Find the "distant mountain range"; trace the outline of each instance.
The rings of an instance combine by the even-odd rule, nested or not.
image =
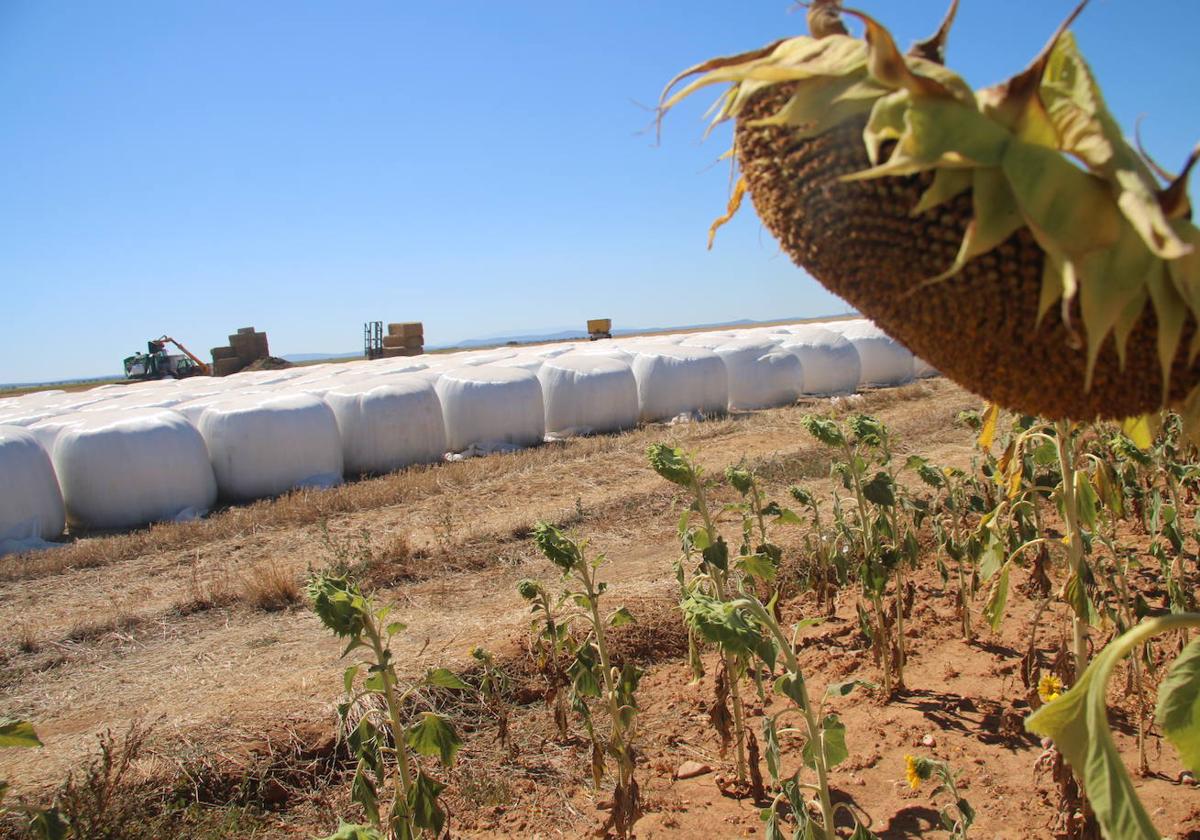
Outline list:
[[[551,328],[547,332],[509,334],[467,339],[450,344],[428,344],[426,350],[461,349],[471,349],[504,345],[509,343],[526,344],[587,339],[588,335],[585,330],[566,328],[557,329]],[[747,319],[716,323],[660,327],[645,327],[613,330],[613,336],[624,336],[637,334],[686,330],[719,329],[756,326],[762,324],[804,319],[798,317],[773,319],[769,321],[758,321]],[[362,356],[362,350],[348,352],[327,354],[312,353],[290,354],[282,357],[288,361],[299,362],[341,359]]]

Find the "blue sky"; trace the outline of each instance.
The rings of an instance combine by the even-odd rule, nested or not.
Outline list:
[[[146,339],[167,331],[204,353],[240,325],[268,330],[274,353],[341,351],[360,347],[363,320],[423,320],[428,343],[580,324],[588,317],[611,317],[621,327],[827,314],[847,308],[789,262],[749,211],[723,230],[712,253],[705,250],[706,228],[725,206],[730,171],[715,161],[727,146],[727,132],[701,143],[704,97],[670,115],[660,146],[644,130],[663,82],[684,66],[802,32],[804,19],[783,0],[432,1],[332,0],[0,0],[0,286],[5,312],[0,333],[0,383],[108,374]],[[1130,130],[1141,113],[1145,143],[1164,165],[1176,169],[1200,136],[1199,2],[1184,0],[1139,3],[1097,0],[1074,28],[1120,122]],[[975,86],[997,82],[1024,66],[1074,4],[1061,0],[963,0],[949,62]],[[906,44],[934,30],[944,10],[943,0],[861,1]]]

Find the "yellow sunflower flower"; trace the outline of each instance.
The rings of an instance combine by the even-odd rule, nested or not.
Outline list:
[[[919,769],[918,759],[914,756],[910,754],[905,756],[906,766],[905,776],[912,790],[918,790],[921,784],[922,778]]]
[[[1040,698],[1045,703],[1049,703],[1061,696],[1064,686],[1060,679],[1056,676],[1052,674],[1042,675],[1039,681],[1037,690]]]

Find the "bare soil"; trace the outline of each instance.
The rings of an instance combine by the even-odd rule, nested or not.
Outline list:
[[[640,690],[641,779],[648,812],[637,825],[638,838],[743,837],[762,833],[756,804],[722,796],[714,779],[732,765],[707,720],[716,659],[707,656],[708,676],[693,685],[675,602],[679,495],[644,464],[644,447],[661,439],[689,448],[713,472],[744,459],[761,474],[774,498],[796,483],[827,493],[830,458],[799,425],[808,411],[869,410],[890,426],[900,459],[916,452],[941,465],[971,468],[974,434],[953,422],[959,410],[980,407],[976,397],[938,379],[898,389],[691,424],[647,427],[621,435],[573,440],[511,455],[405,471],[321,494],[304,493],[215,514],[203,523],[84,538],[57,552],[0,560],[0,714],[33,720],[46,748],[0,751],[0,773],[18,797],[45,803],[70,772],[81,773],[106,729],[121,735],[135,719],[152,728],[132,786],[156,809],[175,808],[167,837],[314,837],[358,814],[348,800],[348,763],[337,741],[335,707],[341,691],[341,647],[304,605],[299,586],[310,569],[367,558],[378,600],[392,604],[409,629],[395,646],[401,672],[414,677],[434,665],[468,670],[472,645],[491,648],[513,674],[512,748],[496,744],[496,722],[477,707],[450,708],[467,739],[445,797],[455,835],[476,837],[580,837],[601,825],[608,791],[593,789],[583,740],[559,743],[525,655],[528,614],[514,587],[520,578],[536,577],[555,590],[559,575],[534,549],[528,531],[540,519],[560,524],[588,538],[610,561],[603,569],[613,603],[625,603],[640,622],[622,630],[617,649],[647,670]],[[1021,661],[1030,651],[1048,665],[1058,653],[1066,624],[1061,606],[1051,604],[1032,632],[1038,602],[1014,591],[1002,631],[965,642],[959,636],[953,593],[944,590],[931,561],[917,574],[906,689],[886,703],[867,690],[836,701],[852,756],[831,777],[836,796],[866,816],[880,838],[942,836],[930,785],[913,792],[903,778],[907,752],[941,758],[962,772],[962,791],[979,813],[973,837],[1054,837],[1058,793],[1049,775],[1036,767],[1043,748],[1022,730],[1030,695],[1020,678]],[[878,679],[856,625],[856,585],[839,594],[835,617],[800,634],[801,660],[812,688],[854,677]],[[1134,779],[1157,825],[1177,838],[1200,838],[1200,791],[1182,781],[1175,752],[1151,732],[1151,775]],[[1135,755],[1125,697],[1113,696],[1111,714],[1124,755]],[[789,622],[816,612],[810,594],[783,604]],[[673,774],[688,759],[709,765],[714,772],[680,781]],[[277,601],[260,597],[271,579],[284,590]],[[753,701],[752,729],[771,705]],[[785,757],[798,761],[799,743],[784,743]],[[782,540],[794,552],[799,533]]]

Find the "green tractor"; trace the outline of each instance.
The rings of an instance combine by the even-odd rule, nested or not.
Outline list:
[[[210,367],[172,338],[164,335],[158,339],[147,341],[147,353],[138,353],[124,359],[125,378],[129,380],[152,380],[172,378],[181,379],[197,375],[209,375]],[[169,343],[174,345],[183,352],[179,354],[168,354],[165,346]]]

